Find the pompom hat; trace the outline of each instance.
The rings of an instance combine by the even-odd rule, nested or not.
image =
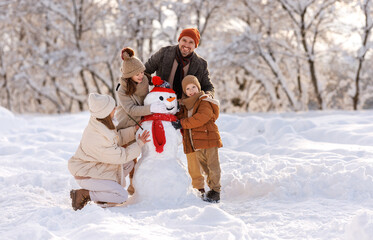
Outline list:
[[[199,29],[193,28],[186,28],[188,29],[183,29],[179,36],[178,41],[179,42],[182,37],[187,36],[193,39],[195,43],[195,47],[197,48],[200,40],[200,34],[198,30]]]
[[[123,61],[121,70],[123,79],[124,78],[130,78],[140,73],[141,72],[145,71],[145,67],[143,63],[136,57],[134,56],[135,54],[134,50],[128,47],[122,49],[121,53],[121,57]]]
[[[115,107],[115,101],[111,96],[107,95],[103,95],[96,93],[90,93],[88,100],[88,102],[89,110],[92,116],[96,118],[101,119],[105,118],[110,115],[110,114],[113,110]]]

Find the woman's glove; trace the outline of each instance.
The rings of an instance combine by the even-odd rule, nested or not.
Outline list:
[[[152,103],[150,106],[150,111],[153,113],[168,113],[168,112],[164,103],[158,102],[154,102],[156,103]]]
[[[183,128],[182,127],[181,122],[180,124],[180,120],[175,121],[171,122],[171,123],[176,130]]]

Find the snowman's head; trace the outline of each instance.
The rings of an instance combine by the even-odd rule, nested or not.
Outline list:
[[[161,79],[160,77],[156,76],[155,75],[152,79],[154,86],[155,86],[144,99],[144,105],[149,105],[158,101],[163,103],[165,104],[169,114],[176,114],[177,110],[177,100],[175,92],[171,89],[169,84]]]

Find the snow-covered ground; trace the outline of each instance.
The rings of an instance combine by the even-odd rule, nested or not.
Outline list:
[[[219,152],[222,170],[222,199],[220,204],[211,204],[201,201],[191,201],[176,207],[136,204],[120,207],[103,209],[91,203],[81,211],[72,211],[69,195],[70,189],[78,187],[67,169],[67,162],[78,146],[82,132],[88,121],[88,113],[43,116],[14,115],[0,106],[0,239],[175,239],[231,240],[236,239],[353,239],[364,240],[373,238],[373,111],[355,112],[319,112],[272,114],[248,114],[238,115],[222,114],[218,122],[224,146]],[[179,147],[179,155],[184,164],[186,159]]]

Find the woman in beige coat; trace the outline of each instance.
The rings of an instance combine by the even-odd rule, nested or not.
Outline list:
[[[117,130],[135,126],[136,122],[140,122],[141,117],[155,113],[167,113],[166,107],[164,104],[157,102],[150,105],[144,106],[144,99],[149,92],[149,85],[147,77],[144,74],[145,67],[139,59],[134,56],[134,51],[130,48],[124,48],[121,53],[121,57],[123,61],[121,70],[122,74],[120,81],[120,83],[117,88],[119,103],[115,116],[118,121]],[[127,190],[129,194],[134,194],[134,189],[132,182],[134,171],[129,174],[130,184]],[[136,164],[136,159],[133,160]]]
[[[149,132],[141,135],[135,140],[136,127],[131,127],[117,131],[112,121],[115,111],[115,101],[111,96],[94,93],[89,94],[88,104],[91,115],[88,125],[84,130],[80,144],[75,154],[68,160],[68,169],[82,188],[77,190],[71,190],[70,195],[72,202],[72,206],[74,210],[82,209],[90,200],[100,203],[121,203],[127,200],[128,196],[127,192],[124,188],[126,184],[125,178],[133,168],[134,164],[133,159],[140,155],[142,146],[149,141]],[[121,146],[133,140],[134,143],[125,148]]]

